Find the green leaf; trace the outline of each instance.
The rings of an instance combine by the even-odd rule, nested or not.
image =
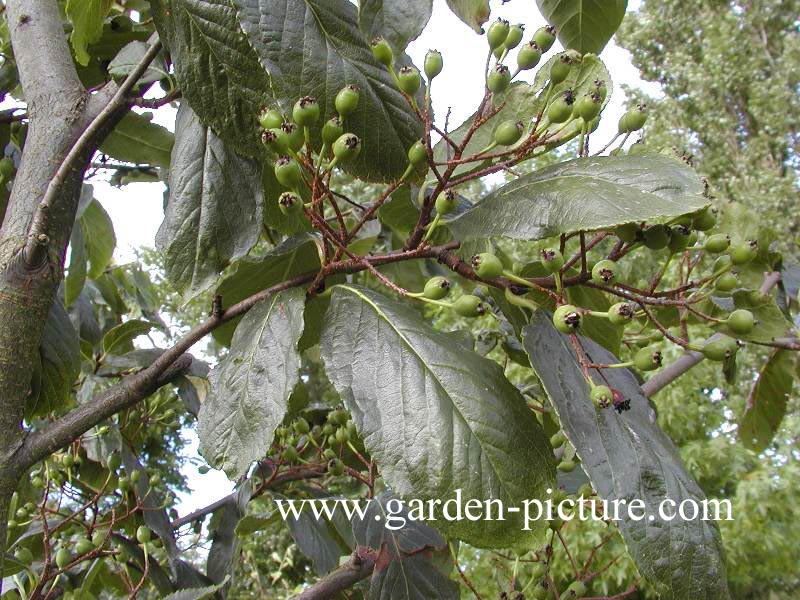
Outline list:
[[[724,323],[718,326],[719,331],[726,334],[743,340],[761,343],[772,343],[776,338],[786,337],[791,329],[792,325],[778,306],[774,296],[762,294],[756,290],[739,290],[733,293],[733,307],[730,306],[730,300],[723,298],[715,298],[714,301],[725,308],[711,311],[712,316],[725,318],[729,312],[735,309],[745,309],[751,311],[755,318],[757,325],[749,334],[734,334]]]
[[[490,11],[489,0],[447,0],[447,4],[450,9],[456,16],[469,26],[477,33],[482,34],[484,31],[482,25],[489,19]]]
[[[598,53],[604,48],[621,24],[627,8],[627,0],[537,0],[538,8],[547,21],[556,28],[558,38],[565,48],[575,49],[582,53]]]
[[[236,526],[235,531],[236,535],[240,537],[247,537],[257,532],[262,531],[274,524],[280,522],[280,514],[276,512],[264,517],[253,515],[247,515],[240,519]]]
[[[115,81],[123,81],[137,66],[145,55],[149,48],[148,44],[142,41],[134,40],[124,46],[108,65],[108,72]],[[168,71],[161,56],[158,56],[148,67],[138,81],[139,86],[153,83],[162,79],[168,76]]]
[[[226,577],[225,579],[217,584],[200,588],[192,588],[182,589],[163,597],[162,600],[203,600],[208,598],[214,594],[228,583],[228,578]]]
[[[623,335],[623,328],[613,324],[606,318],[586,314],[581,327],[582,333],[614,354],[618,353]],[[570,303],[595,311],[607,312],[611,304],[606,294],[599,290],[581,285],[567,288],[566,292]]]
[[[131,163],[168,167],[170,163],[170,156],[174,142],[174,136],[169,130],[151,121],[152,113],[143,113],[127,112],[114,129],[105,139],[99,148],[102,152],[118,160]]]
[[[560,163],[520,177],[490,194],[471,209],[447,224],[457,238],[474,238],[500,236],[523,240],[542,239],[580,230],[591,231],[637,221],[657,221],[699,210],[708,204],[699,178],[693,170],[681,162],[663,155],[640,155],[636,156],[580,158]]]
[[[210,579],[215,582],[221,583],[233,576],[239,552],[239,539],[235,532],[237,526],[241,518],[245,515],[248,503],[252,497],[253,487],[249,480],[245,480],[238,488],[235,495],[214,512],[209,528],[211,544],[206,563],[206,571]]]
[[[132,351],[132,341],[138,336],[147,334],[154,327],[153,323],[147,321],[132,319],[114,327],[107,332],[103,338],[103,349],[105,354],[121,354]]]
[[[156,236],[156,246],[165,256],[164,266],[168,278],[185,298],[189,298],[213,285],[220,273],[229,263],[246,255],[258,241],[261,229],[263,199],[259,164],[253,160],[239,156],[199,120],[188,104],[181,104],[176,119],[176,143],[172,153],[169,182],[170,195],[163,222]]]
[[[241,25],[264,67],[271,76],[278,101],[288,110],[298,97],[312,95],[324,102],[320,123],[335,115],[333,103],[337,92],[346,85],[355,84],[362,90],[358,110],[347,119],[347,128],[362,139],[362,151],[357,159],[342,167],[365,180],[387,181],[400,176],[408,166],[407,149],[422,136],[422,125],[392,80],[386,69],[375,60],[366,40],[358,28],[356,7],[347,0],[236,0]],[[319,141],[319,132],[314,130],[314,139]]]
[[[777,349],[770,357],[759,373],[758,378],[753,386],[747,399],[746,408],[739,425],[738,436],[744,446],[758,452],[764,451],[771,442],[786,413],[788,400],[793,388],[797,365],[796,353],[785,349]]]
[[[116,244],[116,238],[112,220],[101,204],[93,199],[82,212],[78,220],[81,229],[85,247],[86,257],[89,263],[88,278],[95,279],[101,276],[111,261]]]
[[[350,523],[343,511],[336,511],[332,513],[332,520],[325,515],[316,516],[307,506],[296,519],[293,514],[286,519],[286,523],[296,544],[303,554],[313,561],[315,573],[323,575],[333,570],[339,563],[340,557],[350,552],[352,548],[352,535],[350,529]],[[314,494],[315,498],[335,501],[333,497],[319,496]]]
[[[88,45],[99,40],[103,31],[103,20],[110,7],[110,3],[105,0],[68,0],[65,9],[66,15],[72,25],[72,31],[70,35],[70,40],[78,63],[85,66],[89,63],[90,56],[87,50]]]
[[[69,265],[64,282],[64,302],[67,307],[71,307],[83,289],[87,275],[87,260],[86,251],[82,227],[76,225],[73,229],[70,239],[70,256]]]
[[[387,40],[396,54],[401,54],[411,41],[415,40],[422,32],[431,17],[432,9],[432,0],[408,0],[401,2],[390,0],[360,0],[358,10],[358,23],[367,40],[380,36]]]
[[[703,492],[685,469],[675,445],[658,426],[653,408],[643,394],[633,373],[626,369],[609,369],[602,372],[609,385],[630,400],[630,410],[618,413],[612,409],[597,410],[589,398],[589,389],[568,338],[555,330],[548,314],[539,310],[524,331],[523,342],[532,364],[556,411],[564,431],[575,448],[585,470],[600,498],[610,502],[616,499],[641,500],[645,503],[647,516],[642,520],[629,519],[627,510],[621,510],[618,525],[630,553],[642,574],[663,598],[678,600],[694,600],[698,598],[729,599],[722,544],[718,528],[713,521],[675,519],[662,521],[657,508],[669,498],[678,506],[684,499],[702,504],[705,499]],[[617,359],[592,341],[580,337],[580,341],[591,362],[616,363]]]
[[[296,348],[303,330],[304,289],[293,288],[268,297],[256,304],[244,317],[235,332],[230,352],[210,374],[211,390],[199,413],[200,452],[210,464],[225,471],[231,479],[244,475],[252,462],[264,456],[272,442],[275,428],[283,421],[289,397],[299,378],[300,358]]]
[[[546,488],[554,483],[553,454],[537,422],[517,389],[505,378],[500,367],[457,342],[450,335],[433,330],[411,306],[351,284],[335,287],[320,345],[328,376],[347,406],[368,450],[380,463],[383,476],[401,497],[446,500],[461,488],[464,500],[499,498],[507,507],[529,498],[543,497]],[[437,527],[474,545],[486,547],[508,547],[531,540],[532,531],[522,531],[522,523],[514,519],[504,521],[448,522],[438,519]]]
[[[174,63],[175,75],[182,94],[204,124],[208,126],[227,143],[248,156],[258,157],[264,154],[256,116],[261,107],[269,103],[271,96],[269,78],[259,64],[257,57],[245,38],[237,21],[235,8],[231,0],[152,0],[150,3],[157,28],[161,38],[169,50]]]
[[[221,282],[214,293],[221,295],[226,306],[234,304],[260,291],[300,274],[307,273],[319,268],[321,252],[321,239],[313,234],[300,234],[285,241],[262,257],[240,261],[235,271]],[[241,319],[234,319],[218,328],[213,332],[214,340],[223,345],[230,345],[235,330]]]

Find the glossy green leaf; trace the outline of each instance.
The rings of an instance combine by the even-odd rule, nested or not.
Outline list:
[[[558,38],[565,48],[575,49],[582,53],[590,52],[598,53],[603,49],[619,27],[626,12],[627,0],[537,0],[538,8],[547,21],[556,28]]]
[[[503,236],[515,239],[542,239],[580,230],[591,231],[637,221],[657,221],[699,210],[708,204],[699,178],[693,170],[682,162],[663,155],[641,155],[637,156],[581,158],[563,162],[517,178],[489,195],[468,211],[447,224],[458,239]]]
[[[328,376],[347,406],[368,450],[378,460],[384,477],[400,496],[427,499],[448,499],[461,488],[464,500],[498,498],[509,506],[528,498],[541,497],[554,480],[552,452],[538,424],[519,392],[504,376],[499,366],[455,341],[452,336],[434,330],[407,304],[357,286],[340,285],[335,288],[320,346]],[[521,523],[512,518],[506,521],[446,522],[440,519],[435,526],[472,544],[487,547],[507,547],[531,540],[531,531],[522,531]]]
[[[539,310],[524,331],[523,342],[532,364],[556,411],[564,431],[575,448],[585,470],[600,498],[610,502],[615,499],[640,500],[645,504],[645,518],[639,520],[629,519],[627,510],[622,510],[618,525],[629,551],[639,570],[662,597],[677,600],[696,600],[700,598],[723,600],[729,597],[722,544],[718,528],[713,521],[673,519],[662,519],[658,508],[664,500],[673,500],[678,505],[685,500],[701,503],[706,499],[703,492],[685,469],[675,445],[657,424],[654,410],[642,392],[634,374],[626,369],[609,369],[602,372],[608,383],[630,402],[630,410],[619,413],[612,409],[597,410],[589,398],[589,388],[568,337],[558,333],[553,326],[549,314]],[[587,338],[579,338],[591,362],[616,363],[618,359]]]
[[[347,0],[236,0],[241,25],[265,69],[270,73],[278,100],[287,110],[300,96],[311,95],[324,102],[320,123],[336,114],[333,104],[336,93],[345,85],[354,84],[360,88],[361,94],[357,111],[347,118],[346,127],[362,139],[362,151],[357,159],[341,166],[355,175],[368,180],[386,181],[400,176],[408,165],[407,149],[423,135],[421,124],[383,66],[375,60],[367,42],[358,27],[357,8]],[[319,140],[319,133],[314,130],[314,139]]]
[[[132,319],[110,329],[103,337],[103,349],[105,354],[121,354],[132,351],[131,343],[138,336],[147,334],[154,326],[154,323],[142,320]]]
[[[484,32],[482,25],[488,20],[490,13],[490,9],[489,0],[447,0],[447,4],[451,11],[476,32],[480,34]]]
[[[176,78],[182,94],[205,125],[210,126],[215,133],[233,148],[250,156],[263,156],[263,151],[256,116],[259,110],[270,102],[271,96],[269,78],[260,66],[256,55],[241,32],[232,0],[152,0],[151,5],[157,29],[173,60]]]
[[[247,313],[236,329],[230,351],[210,375],[211,386],[209,394],[200,411],[198,433],[200,440],[200,451],[210,464],[225,471],[233,479],[244,474],[252,462],[264,456],[272,442],[274,431],[284,418],[289,397],[299,377],[300,358],[296,348],[303,330],[303,315],[305,292],[302,288],[292,288],[263,299]]]
[[[126,162],[164,167],[170,166],[170,157],[174,141],[174,136],[170,131],[160,125],[152,122],[152,115],[148,113],[141,114],[133,112],[127,112],[114,129],[105,139],[100,146],[101,151],[115,159]]]
[[[186,298],[191,297],[213,285],[220,273],[229,263],[246,255],[258,241],[262,222],[262,195],[260,165],[255,161],[238,155],[208,128],[203,125],[188,105],[182,103],[176,119],[176,142],[172,155],[169,185],[170,195],[163,222],[156,236],[156,246],[165,256],[164,266],[168,278]]]
[[[390,0],[360,0],[358,10],[358,23],[367,40],[380,36],[387,40],[397,55],[402,53],[411,41],[415,40],[421,33],[429,20],[432,12],[432,0],[408,0],[401,2]]]
[[[765,450],[771,442],[786,413],[788,400],[794,386],[794,380],[797,375],[797,360],[796,353],[789,350],[779,349],[772,353],[769,359],[762,368],[755,383],[752,388],[748,397],[745,411],[741,419],[738,430],[738,437],[745,446],[757,452]]]

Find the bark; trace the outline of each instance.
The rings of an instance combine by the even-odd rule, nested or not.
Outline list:
[[[376,552],[359,546],[348,561],[293,598],[292,600],[326,600],[335,597],[360,581],[369,577],[373,571],[377,557]]]

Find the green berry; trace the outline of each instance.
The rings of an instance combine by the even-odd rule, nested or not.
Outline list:
[[[126,476],[120,476],[118,480],[118,488],[123,492],[127,491],[130,487],[130,481],[128,477]]]
[[[547,109],[547,117],[550,122],[555,124],[562,123],[568,120],[572,115],[574,100],[573,92],[569,90],[553,101]]]
[[[714,254],[718,254],[727,250],[731,242],[729,235],[720,233],[708,237],[703,248],[708,252]]]
[[[307,420],[303,417],[299,417],[293,424],[293,430],[299,435],[309,434],[310,430],[310,426]]]
[[[617,267],[616,263],[606,259],[598,262],[592,269],[592,279],[595,283],[603,285],[611,285],[615,280],[615,275]]]
[[[151,531],[146,525],[142,525],[137,528],[136,535],[137,540],[140,544],[144,544],[148,543],[151,539]]]
[[[500,276],[503,272],[503,266],[500,260],[496,255],[487,252],[474,255],[471,260],[471,263],[477,275],[484,279],[491,279]]]
[[[644,105],[640,105],[631,109],[624,113],[619,122],[619,133],[631,133],[641,129],[645,124],[647,117],[644,109]]]
[[[336,110],[340,117],[344,118],[355,112],[358,106],[360,98],[360,91],[357,86],[351,84],[344,87],[338,92],[334,102]]]
[[[552,64],[550,72],[550,78],[551,84],[556,85],[564,81],[569,74],[572,64],[572,58],[568,53],[564,52],[564,53],[559,54]]]
[[[281,456],[282,460],[288,463],[293,463],[297,461],[299,457],[298,453],[294,446],[288,446],[282,451]]]
[[[410,96],[415,96],[421,85],[421,77],[419,72],[414,66],[404,66],[399,71],[397,76],[399,88],[404,92]]]
[[[327,460],[330,460],[337,457],[336,453],[331,449],[327,447],[323,453],[323,457]]]
[[[286,154],[289,148],[289,138],[282,128],[275,128],[273,129],[265,130],[261,135],[261,140],[263,144],[273,152],[281,155]]]
[[[121,459],[118,451],[111,452],[106,460],[106,466],[109,471],[116,471],[119,467],[121,463]]]
[[[730,247],[729,255],[733,265],[742,265],[750,262],[756,258],[758,251],[758,243],[754,240],[750,240],[743,243],[736,244]]]
[[[659,250],[667,247],[670,240],[670,232],[667,226],[661,224],[657,224],[649,227],[643,231],[643,242],[646,247],[653,250]]]
[[[445,277],[439,276],[435,276],[428,280],[425,285],[422,294],[424,298],[435,300],[440,300],[447,296],[451,288],[451,283]]]
[[[574,305],[567,304],[558,307],[553,314],[553,324],[558,331],[565,334],[571,334],[576,332],[580,327],[582,319],[582,315]]]
[[[635,314],[635,310],[632,305],[624,302],[613,304],[607,311],[608,317],[610,322],[615,325],[625,325],[631,321]]]
[[[542,53],[537,43],[533,40],[522,46],[517,55],[517,63],[519,70],[528,70],[534,68],[541,60]]]
[[[714,289],[719,292],[729,292],[735,289],[739,285],[738,278],[734,274],[730,273],[724,273],[715,280]]]
[[[563,460],[558,464],[557,468],[561,471],[567,473],[574,471],[576,467],[576,463],[571,460]]]
[[[350,160],[354,159],[359,155],[361,148],[361,140],[355,135],[351,133],[346,133],[339,137],[333,145],[332,149],[335,157],[341,161]]]
[[[546,248],[540,251],[540,256],[543,267],[548,273],[553,274],[559,272],[564,265],[564,258],[562,254],[558,249]]]
[[[581,118],[587,123],[593,120],[599,113],[602,106],[602,99],[596,92],[584,95],[575,102],[573,110],[576,115]]]
[[[99,530],[95,530],[91,538],[91,543],[95,548],[100,547],[103,545],[106,539],[106,532]]]
[[[576,581],[571,583],[564,593],[561,594],[561,597],[566,599],[579,598],[584,597],[587,591],[586,585],[580,581]]]
[[[613,403],[613,393],[609,387],[604,385],[600,385],[592,388],[590,392],[590,398],[596,407],[601,408],[605,408],[609,406]]]
[[[744,309],[739,309],[732,312],[727,318],[726,322],[730,330],[735,333],[741,335],[749,334],[754,329],[755,323],[755,319],[753,314],[751,311]]]
[[[300,127],[308,127],[312,126],[318,121],[320,114],[320,107],[316,99],[310,96],[306,96],[299,99],[294,105],[292,113],[292,117],[295,123]]]
[[[383,65],[388,67],[392,65],[393,61],[393,53],[391,48],[387,41],[381,37],[375,37],[371,43],[371,47],[374,58]]]
[[[487,39],[490,49],[493,50],[500,47],[505,43],[509,33],[510,27],[508,21],[501,18],[499,18],[490,25],[487,34]]]
[[[305,137],[303,129],[295,124],[296,123],[285,122],[281,127],[287,137],[289,147],[296,152],[300,150],[305,143]]]
[[[615,228],[613,232],[621,241],[630,243],[635,241],[638,237],[640,232],[640,228],[638,224],[634,223],[630,223],[621,225]]]
[[[525,130],[525,124],[521,121],[508,120],[501,123],[495,130],[494,135],[494,139],[496,143],[502,146],[510,146],[518,142]]]
[[[282,115],[276,109],[265,109],[258,115],[258,121],[262,128],[266,130],[280,127],[284,120]]]
[[[520,43],[524,35],[524,24],[516,24],[509,27],[508,33],[503,45],[506,49],[510,50],[516,48]]]
[[[563,431],[564,430],[560,430],[553,434],[550,438],[550,443],[553,448],[557,448],[563,445],[567,440],[566,436]]]
[[[276,162],[274,167],[274,171],[276,179],[283,187],[294,189],[298,188],[302,182],[302,176],[299,164],[292,158],[284,156],[279,158]]]
[[[347,443],[350,439],[349,433],[345,427],[340,427],[336,432],[335,436],[337,441],[342,444]]]
[[[16,510],[15,515],[16,519],[19,521],[25,521],[27,520],[29,516],[27,511],[22,507],[21,507]]]
[[[718,273],[730,268],[732,266],[732,262],[730,256],[726,254],[718,257],[715,261],[713,269],[713,272]]]
[[[690,244],[693,233],[689,228],[684,225],[676,225],[670,229],[670,240],[668,246],[669,251],[674,254],[684,251]]]
[[[83,538],[78,541],[75,546],[75,550],[78,555],[82,555],[87,554],[95,550],[95,546],[89,539]]]
[[[130,478],[131,482],[135,484],[141,479],[141,475],[142,475],[141,471],[137,470],[131,473]]]
[[[595,85],[595,93],[599,95],[601,102],[605,101],[608,94],[608,89],[605,81],[598,79],[594,81]]]
[[[334,433],[335,429],[332,423],[331,421],[331,423],[327,423],[323,426],[322,430],[322,434],[325,436],[329,436]],[[330,412],[329,414],[329,420],[330,418]]]
[[[73,558],[70,552],[65,548],[61,548],[57,552],[55,558],[56,565],[60,569],[64,569],[72,562]]]
[[[322,132],[322,139],[324,144],[331,146],[344,132],[342,120],[339,116],[334,116],[323,125]]]
[[[154,487],[159,485],[161,482],[161,476],[157,473],[155,473],[149,477],[148,483],[150,487]]]
[[[493,93],[502,93],[509,86],[511,79],[511,74],[507,66],[500,64],[494,66],[487,78],[487,88]]]
[[[447,190],[446,192],[440,193],[435,202],[435,208],[438,213],[444,215],[453,211],[457,208],[458,202],[456,194],[451,190]]]
[[[14,556],[16,560],[21,563],[26,565],[30,565],[33,561],[34,558],[31,550],[25,547],[20,547],[16,549]]]
[[[428,158],[426,146],[423,140],[417,140],[409,149],[407,154],[410,163],[416,167],[426,163]]]
[[[692,221],[692,227],[699,231],[705,231],[709,230],[715,226],[717,221],[716,212],[713,208],[707,207],[697,214]]]
[[[44,487],[44,483],[43,479],[39,476],[34,476],[31,480],[31,485],[36,489],[40,489]]]
[[[331,475],[336,476],[340,476],[344,474],[345,470],[345,464],[340,460],[334,457],[328,464],[328,470]]]
[[[555,28],[552,26],[545,26],[538,29],[533,36],[533,40],[541,50],[543,52],[549,51],[555,41]]]
[[[633,363],[636,368],[641,371],[651,371],[661,367],[663,360],[662,352],[651,348],[643,348],[634,355]]]
[[[441,53],[437,50],[429,50],[426,55],[424,61],[424,71],[426,76],[429,81],[431,80],[440,74],[443,68],[443,58]]]
[[[486,312],[486,308],[481,299],[473,295],[462,295],[453,303],[452,308],[458,315],[470,318],[482,315]]]
[[[727,336],[720,339],[713,340],[705,344],[701,351],[704,357],[712,361],[721,362],[733,356],[738,349],[738,345],[735,339]]]

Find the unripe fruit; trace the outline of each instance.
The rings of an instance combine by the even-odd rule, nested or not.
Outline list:
[[[266,130],[280,127],[284,120],[282,115],[276,109],[265,109],[258,115],[258,121],[262,128]]]
[[[429,81],[431,80],[440,74],[443,68],[443,58],[441,53],[437,50],[429,50],[425,56],[424,65],[424,71],[426,76]]]
[[[727,250],[730,245],[730,236],[726,234],[714,234],[716,235],[709,236],[705,243],[704,247],[707,252],[714,254],[718,254]]]
[[[31,479],[31,484],[34,488],[39,489],[43,488],[44,484],[43,480],[40,476],[36,476]]]
[[[57,552],[55,558],[56,565],[60,569],[64,569],[71,563],[73,559],[71,553],[65,548],[60,548]]]
[[[15,515],[15,516],[18,521],[25,521],[27,520],[29,516],[27,511],[22,507],[21,507],[16,510]]]
[[[731,267],[732,263],[730,256],[725,254],[716,258],[713,268],[713,272],[720,272]]]
[[[398,73],[398,85],[401,90],[410,96],[414,96],[421,86],[421,77],[419,72],[414,66],[405,66],[400,69]]]
[[[569,74],[572,64],[572,58],[565,52],[560,54],[559,54],[552,64],[550,72],[550,80],[552,84],[556,85],[564,81]]]
[[[755,319],[753,314],[751,311],[744,309],[739,309],[732,312],[727,318],[726,322],[731,331],[740,335],[745,335],[751,333],[755,325]]]
[[[150,487],[153,487],[159,485],[161,481],[161,476],[157,473],[155,473],[149,477],[148,483]]]
[[[302,179],[301,170],[299,164],[292,158],[284,156],[279,158],[276,162],[274,167],[274,171],[277,181],[284,187],[294,189],[300,186]]]
[[[146,525],[142,525],[137,528],[136,535],[137,540],[140,544],[144,544],[148,543],[151,539],[151,531]]]
[[[587,590],[586,585],[580,581],[576,581],[571,583],[565,592],[561,594],[561,597],[566,599],[577,598],[581,598],[585,596]]]
[[[417,140],[409,149],[407,154],[410,163],[415,166],[419,166],[423,164],[427,161],[427,150],[423,140]]]
[[[103,545],[105,541],[106,537],[105,532],[100,530],[95,530],[91,538],[91,542],[95,548]]]
[[[590,94],[585,94],[575,102],[573,111],[576,115],[581,118],[587,123],[593,120],[599,113],[602,106],[602,100],[600,96],[594,92]]]
[[[533,34],[533,39],[540,48],[542,52],[547,52],[552,46],[555,40],[556,29],[552,26],[548,25],[540,28]]]
[[[287,137],[289,147],[296,152],[302,148],[305,142],[304,130],[293,123],[285,122],[281,127]]]
[[[559,272],[564,264],[564,258],[561,252],[556,249],[546,248],[540,251],[540,256],[543,267],[548,273],[553,274]]]
[[[136,483],[141,479],[141,471],[136,470],[131,473],[130,478],[131,482],[135,484]]]
[[[637,238],[640,232],[640,228],[638,224],[634,223],[630,223],[622,225],[615,228],[613,232],[619,239],[625,242],[634,242]]]
[[[439,300],[447,296],[451,288],[451,283],[445,277],[437,276],[428,280],[425,285],[422,294],[426,299]]]
[[[119,453],[115,451],[113,451],[106,460],[106,467],[111,471],[116,471],[119,467],[121,463],[121,459]]]
[[[559,463],[557,467],[560,471],[567,473],[574,471],[576,464],[573,460],[564,460]]]
[[[500,64],[496,64],[487,78],[487,88],[493,93],[502,93],[508,86],[511,80],[511,75],[507,66]]]
[[[16,560],[21,563],[26,565],[30,565],[33,561],[34,558],[32,552],[28,548],[20,547],[16,549],[14,556]]]
[[[526,70],[534,68],[541,61],[542,52],[536,42],[532,40],[523,46],[518,53],[517,58],[517,63],[519,70]]]
[[[699,231],[707,231],[714,227],[717,221],[715,210],[710,207],[704,209],[693,218],[692,223],[693,228]]]
[[[318,121],[320,114],[320,108],[316,99],[310,96],[306,96],[299,99],[295,104],[293,108],[292,115],[294,122],[301,127],[309,127],[313,125]]]
[[[494,50],[504,44],[508,36],[510,28],[508,21],[501,18],[499,18],[490,25],[487,34],[487,39],[490,49]]]
[[[95,549],[95,545],[88,539],[83,538],[78,541],[75,546],[75,550],[78,555],[82,555],[87,554]]]
[[[348,442],[350,438],[347,429],[344,427],[340,427],[335,434],[336,439],[339,443],[344,444]]]
[[[476,317],[482,315],[486,312],[486,308],[479,297],[472,295],[462,295],[452,305],[453,310],[459,315],[465,317]]]
[[[611,405],[613,401],[613,393],[610,388],[604,385],[600,385],[592,388],[590,392],[590,398],[596,407],[601,408],[605,408]]]
[[[547,109],[547,118],[552,123],[562,123],[568,120],[572,115],[574,101],[574,97],[570,89],[568,91],[554,100]]]
[[[129,478],[125,476],[121,476],[118,480],[118,488],[123,492],[127,491],[130,487],[130,482]]]
[[[361,141],[357,136],[351,133],[346,133],[339,137],[333,145],[332,149],[335,157],[341,161],[351,160],[357,157],[361,149]]]
[[[643,348],[634,355],[633,363],[636,368],[641,371],[651,371],[661,367],[663,359],[661,352],[650,348]]]
[[[643,231],[643,242],[646,247],[653,250],[657,250],[662,249],[668,246],[670,238],[669,228],[664,225],[657,224],[649,227]]]
[[[564,430],[560,430],[554,434],[550,438],[550,443],[553,448],[557,448],[563,445],[567,440],[566,436],[563,431]]]
[[[575,333],[580,327],[582,319],[582,315],[574,305],[567,304],[558,307],[553,314],[553,323],[556,329],[562,333],[569,334]]]
[[[323,457],[327,460],[332,460],[330,459],[336,458],[336,454],[332,449],[328,448],[323,452]]]
[[[334,458],[328,464],[328,470],[332,475],[336,476],[340,476],[344,474],[345,467],[341,460]]]
[[[516,48],[522,40],[524,33],[524,24],[516,24],[511,26],[510,26],[507,37],[504,42],[505,48],[509,50]]]
[[[615,275],[617,264],[610,260],[600,260],[592,269],[592,279],[595,283],[609,285],[613,283],[615,279]]]
[[[388,67],[393,63],[393,52],[387,41],[381,37],[377,37],[372,40],[371,45],[372,52],[375,59],[382,64]]]
[[[630,322],[633,318],[635,314],[635,310],[632,305],[624,302],[613,304],[607,311],[608,317],[610,322],[615,325],[624,325]]]
[[[494,139],[500,146],[510,146],[518,142],[525,130],[525,124],[521,121],[508,120],[501,123],[495,130],[494,135]]]
[[[644,105],[639,105],[639,106],[631,109],[624,113],[620,119],[618,128],[620,133],[631,133],[642,128],[646,122],[647,116],[644,110]]]
[[[307,420],[303,417],[299,417],[293,424],[293,428],[298,435],[302,435],[310,433],[310,426]]]
[[[292,446],[287,446],[281,454],[281,458],[286,462],[291,463],[296,462],[299,458],[297,450]]]
[[[331,146],[344,132],[341,118],[337,116],[334,116],[323,125],[322,132],[322,140],[326,145]]]
[[[446,192],[440,193],[435,202],[435,208],[438,213],[444,215],[453,211],[457,206],[457,198],[455,194],[452,190],[447,190]]]
[[[354,112],[358,107],[360,96],[360,91],[357,86],[352,84],[344,87],[338,92],[334,102],[336,110],[340,117],[344,118]]]
[[[756,258],[758,246],[757,241],[753,240],[750,240],[743,243],[733,245],[730,249],[729,254],[733,265],[741,265],[750,262]]]
[[[690,244],[693,232],[691,232],[689,228],[683,225],[676,225],[670,229],[670,240],[668,246],[670,252],[674,254],[684,251]]]
[[[601,102],[605,100],[608,93],[608,89],[605,81],[599,79],[595,81],[595,93],[599,95],[601,99]]]
[[[738,349],[738,345],[735,339],[728,337],[723,338],[710,341],[703,347],[701,351],[704,357],[713,361],[721,362],[733,356]]]
[[[736,288],[739,283],[737,278],[734,274],[730,273],[724,273],[715,280],[714,289],[719,292],[729,292]]]
[[[287,134],[280,128],[276,128],[272,129],[266,130],[261,134],[261,140],[263,144],[273,152],[281,155],[286,154],[289,148],[289,139]]]
[[[471,263],[477,275],[484,279],[490,279],[500,276],[503,272],[503,266],[501,261],[496,255],[487,252],[474,255],[471,260]]]
[[[323,426],[322,430],[322,434],[325,436],[329,436],[334,433],[335,429],[333,425],[331,423],[327,423]],[[330,414],[329,417],[330,419]]]

